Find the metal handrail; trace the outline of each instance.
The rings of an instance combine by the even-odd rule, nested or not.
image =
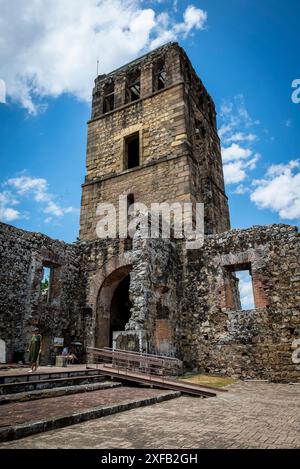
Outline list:
[[[116,349],[115,350],[107,347],[103,349],[99,349],[94,347],[87,347],[87,355],[89,364],[93,363],[98,368],[99,360],[104,366],[111,364],[115,370],[118,370],[118,375],[121,370],[127,374],[127,370],[134,371],[148,375],[151,380],[151,376],[158,375],[163,378],[167,375],[174,374],[181,374],[182,370],[182,362],[176,358],[159,355],[149,354]]]

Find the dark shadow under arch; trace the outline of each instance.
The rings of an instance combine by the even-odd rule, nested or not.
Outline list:
[[[112,345],[112,336],[114,331],[121,331],[125,329],[125,326],[130,317],[130,313],[131,303],[129,297],[130,273],[132,269],[132,265],[126,265],[114,271],[105,279],[100,288],[97,301],[96,318],[96,336],[95,345],[98,349]]]

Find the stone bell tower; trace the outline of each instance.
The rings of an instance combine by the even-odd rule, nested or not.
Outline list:
[[[182,48],[176,43],[169,43],[122,67],[108,74],[96,77],[93,94],[92,115],[88,125],[88,136],[86,166],[86,178],[82,190],[80,233],[80,240],[91,240],[96,238],[96,206],[100,202],[118,203],[119,195],[127,195],[129,199],[149,205],[153,202],[203,202],[205,209],[205,234],[219,233],[230,229],[230,222],[227,198],[225,192],[219,139],[217,133],[214,103],[196,74],[188,58]]]

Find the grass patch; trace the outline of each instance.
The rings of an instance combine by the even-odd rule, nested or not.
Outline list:
[[[210,386],[218,388],[221,388],[235,384],[237,381],[236,379],[229,377],[216,376],[210,375],[191,373],[187,373],[180,378],[180,380],[196,384]]]

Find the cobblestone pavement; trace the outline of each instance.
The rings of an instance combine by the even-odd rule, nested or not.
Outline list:
[[[284,448],[300,448],[300,386],[249,382],[235,385],[230,391],[215,398],[203,399],[183,397],[148,407],[136,409],[110,416],[16,441],[2,444],[0,448],[135,448]]]
[[[145,388],[138,388],[122,386],[123,387],[117,388],[93,391],[85,393],[48,398],[43,400],[11,403],[0,406],[0,428],[2,427],[15,425],[42,420],[50,417],[52,418],[60,416],[64,416],[89,409],[121,404],[134,400],[138,400],[150,398],[161,395],[166,393],[166,390],[162,390]]]

